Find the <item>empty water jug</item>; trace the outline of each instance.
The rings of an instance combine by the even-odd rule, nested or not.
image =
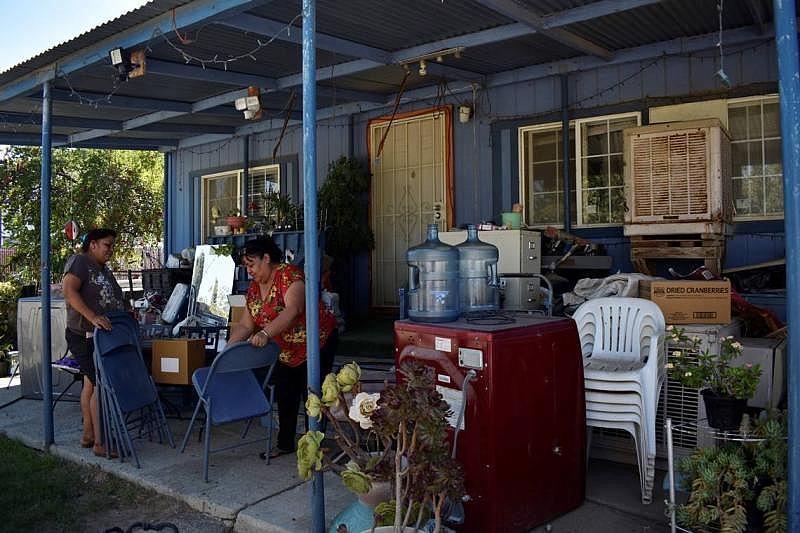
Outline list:
[[[460,309],[462,313],[469,312],[493,310],[499,309],[499,281],[497,269],[499,254],[497,247],[479,240],[477,227],[473,225],[467,225],[467,239],[456,247],[459,254],[459,281]]]
[[[438,237],[438,229],[436,224],[429,224],[426,242],[408,249],[407,253],[408,273],[408,316],[411,320],[421,322],[447,322],[456,320],[459,315],[459,254],[455,247],[442,243]]]

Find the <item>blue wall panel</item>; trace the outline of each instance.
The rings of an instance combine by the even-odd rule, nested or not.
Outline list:
[[[459,224],[497,218],[499,212],[508,209],[518,197],[518,167],[517,138],[519,126],[560,120],[560,82],[557,75],[478,91],[475,97],[468,91],[448,95],[443,102],[453,106],[454,132],[455,223]],[[645,113],[650,105],[663,105],[665,96],[676,102],[701,98],[721,98],[726,94],[714,75],[719,66],[718,50],[712,49],[689,56],[673,56],[599,68],[569,75],[571,108],[574,114],[586,116],[638,109]],[[192,244],[198,230],[186,221],[197,216],[192,198],[198,197],[198,192],[193,190],[191,177],[209,171],[241,165],[242,149],[241,138],[230,141],[178,151],[170,176],[172,252]],[[390,114],[391,106],[352,116],[353,130],[351,135],[348,115],[320,122],[317,134],[318,181],[323,182],[329,162],[349,153],[366,165],[368,157],[367,135],[369,119]],[[769,41],[756,47],[726,49],[725,70],[732,79],[737,95],[756,94],[774,86],[777,76],[774,45]],[[750,234],[737,234],[730,239],[726,267],[783,257],[783,236],[754,231]],[[614,258],[614,269],[627,270],[631,269],[627,239],[603,235],[599,237],[592,240],[605,243],[609,254]],[[251,135],[251,161],[270,161],[279,130]],[[277,155],[301,155],[302,143],[299,126],[291,125]],[[457,106],[462,103],[474,104],[476,116],[466,124],[459,123]],[[400,112],[429,108],[434,103],[432,99],[402,104]],[[295,199],[302,200],[300,183],[289,185],[287,192]],[[368,288],[363,288],[362,297],[368,298]],[[365,258],[363,268],[369,268]]]

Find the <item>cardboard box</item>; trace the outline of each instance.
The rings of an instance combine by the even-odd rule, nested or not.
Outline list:
[[[240,319],[246,311],[246,307],[230,307],[230,317],[229,324],[233,324],[238,323]]]
[[[161,339],[153,341],[151,373],[156,383],[178,385],[191,385],[191,376],[196,369],[206,365],[205,339]]]
[[[666,324],[728,324],[731,320],[730,281],[682,281],[654,281],[650,284],[651,288],[651,294],[650,299],[658,305],[664,313]]]
[[[241,317],[246,310],[246,299],[245,295],[229,295],[228,300],[230,307],[230,315],[229,324],[233,324],[238,322]]]

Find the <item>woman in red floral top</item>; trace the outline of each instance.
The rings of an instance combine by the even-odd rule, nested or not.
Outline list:
[[[305,291],[303,270],[296,266],[280,262],[283,254],[271,237],[265,236],[249,241],[245,245],[243,261],[252,280],[246,298],[248,313],[244,313],[240,321],[232,326],[229,342],[247,340],[256,347],[262,347],[272,340],[280,347],[279,362],[273,373],[276,389],[276,399],[279,412],[279,428],[277,449],[271,452],[272,457],[294,451],[296,436],[296,422],[301,399],[307,388]],[[318,306],[319,318],[320,356],[321,376],[325,375],[331,371],[338,341],[338,333],[335,319],[321,301]]]

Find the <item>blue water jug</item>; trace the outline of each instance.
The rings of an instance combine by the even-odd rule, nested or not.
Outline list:
[[[456,320],[459,315],[459,254],[455,247],[442,243],[438,237],[438,228],[436,224],[428,224],[427,240],[421,244],[408,249],[407,253],[408,273],[408,316],[412,321],[423,322],[447,322]]]
[[[467,228],[467,239],[463,242],[456,246],[459,256],[459,281],[460,309],[462,313],[480,311],[499,310],[499,279],[497,269],[499,254],[497,247],[491,244],[479,240],[477,226],[470,224]]]

